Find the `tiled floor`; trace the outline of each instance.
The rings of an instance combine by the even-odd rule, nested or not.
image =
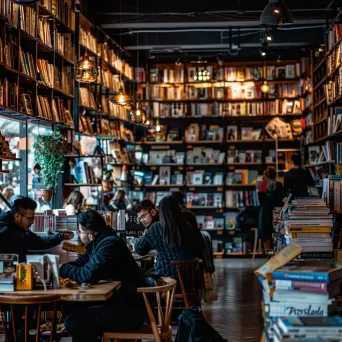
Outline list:
[[[216,295],[216,299],[210,301],[202,307],[206,318],[216,330],[220,333],[222,337],[226,338],[231,342],[239,342],[244,341],[259,342],[261,337],[262,324],[261,307],[260,309],[261,293],[259,283],[253,272],[259,266],[264,263],[264,260],[256,260],[254,265],[250,259],[218,259],[216,262],[216,273],[219,285]]]

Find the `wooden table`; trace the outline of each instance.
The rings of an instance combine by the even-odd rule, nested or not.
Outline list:
[[[151,260],[157,256],[157,252],[153,250],[154,251],[151,251],[147,254],[143,256],[140,255],[134,252],[132,254],[136,262],[137,261],[147,261]]]
[[[115,291],[121,287],[121,282],[117,281],[111,282],[102,281],[95,285],[91,285],[89,289],[84,289],[80,287],[76,288],[71,288],[49,289],[47,291],[41,290],[24,291],[6,292],[0,292],[1,295],[11,296],[16,297],[31,296],[44,297],[44,295],[56,295],[60,297],[60,300],[67,301],[104,301],[111,297]]]

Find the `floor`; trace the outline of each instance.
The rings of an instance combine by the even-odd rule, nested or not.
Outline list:
[[[262,327],[262,320],[260,304],[261,300],[261,292],[259,283],[253,271],[266,261],[258,259],[253,263],[251,259],[216,259],[216,273],[219,286],[216,291],[216,299],[212,299],[202,307],[206,318],[219,333],[230,342],[239,342],[243,341],[260,342]]]
[[[264,260],[256,260],[254,264],[251,259],[216,259],[216,273],[219,286],[208,294],[207,302],[203,306],[204,315],[210,324],[220,333],[222,337],[227,339],[231,342],[240,342],[245,341],[256,342],[260,342],[262,326],[262,321],[260,304],[261,298],[261,291],[256,276],[252,272],[266,261]],[[61,342],[71,342],[71,338],[63,338]],[[4,341],[0,336],[0,342]]]

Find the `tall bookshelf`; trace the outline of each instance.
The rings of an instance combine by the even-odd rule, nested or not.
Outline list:
[[[302,150],[302,135],[292,128],[301,123],[302,116],[306,108],[306,96],[309,91],[308,79],[299,61],[269,62],[257,62],[213,64],[151,65],[147,71],[140,70],[139,96],[144,109],[160,128],[158,132],[149,132],[141,142],[142,165],[137,168],[144,173],[140,189],[144,191],[146,197],[157,203],[163,195],[178,189],[185,193],[188,208],[194,211],[202,227],[212,233],[215,240],[220,241],[217,255],[245,255],[247,252],[240,236],[230,224],[241,208],[257,208],[259,204],[256,191],[256,181],[269,165],[276,168],[280,179],[290,166],[289,159],[292,154]],[[277,137],[267,132],[266,127],[271,132],[269,122],[274,119],[280,119],[289,132]],[[200,70],[209,71],[210,77],[205,82],[198,80]],[[265,82],[271,90],[266,94],[261,92],[261,87]]]

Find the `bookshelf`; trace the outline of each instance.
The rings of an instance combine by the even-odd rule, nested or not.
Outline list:
[[[145,175],[136,176],[141,185],[139,189],[147,197],[158,204],[158,200],[167,194],[178,189],[185,193],[188,208],[194,211],[201,226],[222,242],[218,255],[247,255],[235,249],[242,244],[238,233],[231,229],[228,222],[243,208],[255,208],[259,205],[255,188],[255,181],[268,166],[280,165],[278,171],[280,178],[288,168],[288,151],[301,150],[302,142],[302,135],[296,131],[296,124],[301,126],[301,117],[309,106],[312,86],[304,68],[307,61],[301,61],[226,63],[222,65],[214,64],[198,64],[184,63],[180,66],[169,64],[151,65],[147,71],[140,68],[138,90],[142,105],[150,117],[154,119],[160,127],[158,131],[149,130],[142,140],[139,149],[140,156],[135,169]],[[282,125],[292,132],[275,139],[270,128],[272,119],[279,119]],[[204,82],[193,80],[200,68],[205,68],[210,71],[211,79]],[[266,81],[270,88],[269,94],[263,94],[260,89]]]

